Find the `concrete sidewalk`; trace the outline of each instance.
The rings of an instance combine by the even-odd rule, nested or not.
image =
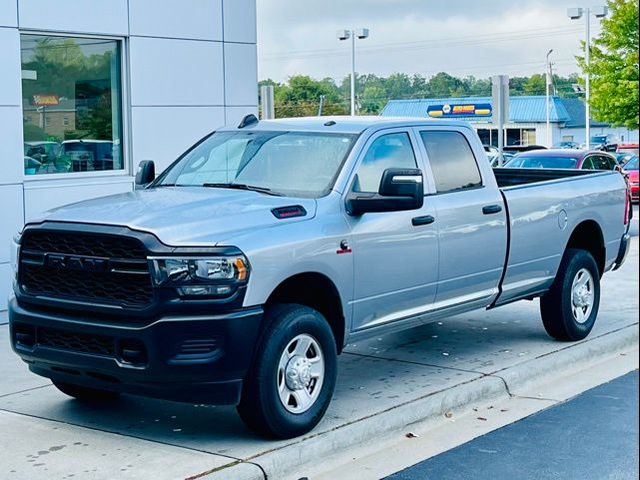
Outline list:
[[[0,326],[0,443],[5,446],[0,452],[0,466],[8,479],[96,478],[153,479],[198,478],[299,478],[310,463],[319,463],[335,453],[407,429],[407,425],[440,416],[453,409],[463,409],[475,402],[504,398],[535,383],[637,345],[638,337],[638,243],[636,236],[628,262],[620,271],[605,275],[599,320],[588,340],[574,344],[557,343],[546,336],[540,320],[537,302],[521,302],[491,311],[479,311],[407,331],[349,346],[339,362],[339,378],[333,402],[324,420],[311,434],[299,439],[275,442],[259,438],[245,428],[232,408],[179,404],[127,396],[112,406],[85,406],[58,392],[47,380],[30,374],[24,364],[9,350],[7,326]]]

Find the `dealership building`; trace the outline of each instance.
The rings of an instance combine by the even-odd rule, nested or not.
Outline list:
[[[505,126],[506,134],[505,145],[529,145],[536,144],[550,146],[563,141],[581,144],[586,143],[585,130],[585,106],[581,99],[550,96],[550,125],[551,141],[547,143],[547,102],[545,96],[516,96],[509,99],[509,119]],[[466,98],[447,98],[392,100],[385,106],[381,114],[388,116],[406,116],[428,118],[455,118],[470,122],[477,131],[483,143],[497,146],[498,141],[497,130],[491,123],[492,111],[492,97],[468,97]],[[615,128],[606,123],[596,121],[592,119],[590,123],[591,136],[608,135],[610,139],[619,142],[638,142],[638,130],[631,130],[624,128]]]
[[[0,175],[0,310],[5,310],[10,287],[10,239],[24,224],[49,209],[72,202],[131,190],[137,163],[142,160],[155,160],[158,169],[164,168],[194,142],[220,125],[239,121],[245,114],[257,112],[256,0],[0,0],[0,160],[3,165]]]

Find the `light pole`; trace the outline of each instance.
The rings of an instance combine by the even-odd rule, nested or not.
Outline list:
[[[549,58],[554,49],[551,49],[547,52],[546,57],[547,70],[546,77],[546,138],[546,142],[548,147],[552,147],[552,142],[550,124],[550,90],[552,75],[551,64]]]
[[[568,9],[567,13],[570,19],[577,20],[584,16],[586,25],[585,54],[585,64],[586,68],[585,77],[585,124],[586,148],[590,149],[590,75],[589,71],[590,63],[590,45],[591,41],[590,28],[590,21],[592,13],[597,18],[604,18],[608,12],[607,6],[595,6],[590,8],[572,8]]]
[[[342,41],[351,39],[351,74],[350,91],[351,89],[350,98],[350,115],[355,116],[355,42],[356,38],[362,40],[368,38],[369,34],[369,29],[365,28],[362,28],[357,30],[352,29],[347,31],[347,29],[338,31],[337,38]]]

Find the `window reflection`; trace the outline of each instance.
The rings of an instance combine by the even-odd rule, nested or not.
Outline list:
[[[112,170],[124,169],[122,150],[120,47],[118,42],[113,40],[58,37],[35,35],[21,35],[21,45],[25,175],[31,175]]]

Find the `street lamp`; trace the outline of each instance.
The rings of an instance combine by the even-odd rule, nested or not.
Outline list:
[[[590,149],[590,75],[589,71],[590,63],[590,44],[591,40],[590,31],[590,24],[591,14],[597,18],[605,18],[609,9],[605,6],[596,6],[591,8],[570,8],[566,11],[571,20],[577,20],[583,17],[585,18],[586,30],[585,53],[585,63],[586,67],[585,82],[585,104],[586,148]]]
[[[369,29],[365,28],[362,28],[357,30],[352,29],[347,31],[347,29],[338,31],[337,36],[338,40],[342,41],[351,39],[351,96],[350,115],[355,116],[355,42],[356,38],[362,40],[368,38],[369,34]]]
[[[547,52],[546,57],[547,70],[546,77],[546,136],[547,146],[551,148],[552,142],[550,124],[550,88],[552,81],[552,66],[549,58],[554,49],[551,49]]]

